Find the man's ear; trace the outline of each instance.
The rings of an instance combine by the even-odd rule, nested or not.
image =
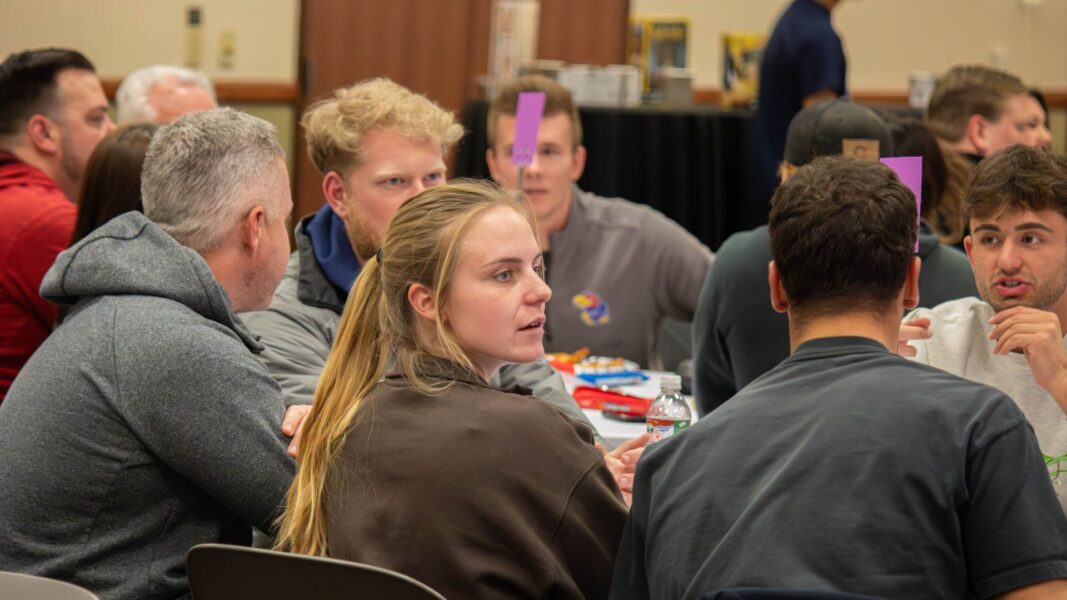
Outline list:
[[[919,277],[921,269],[921,259],[917,256],[912,258],[909,264],[905,282],[904,295],[904,309],[911,310],[917,307],[920,301],[919,282]]]
[[[40,114],[36,114],[31,116],[26,125],[26,132],[31,143],[40,153],[48,155],[54,155],[60,152],[61,144],[61,133],[58,126],[50,119]]]
[[[490,147],[486,151],[486,162],[492,179],[499,184],[501,183],[501,179],[499,175],[497,160],[494,148]]]
[[[789,302],[780,274],[773,259],[768,266],[768,280],[770,291],[770,298],[771,304],[774,310],[780,313],[786,313],[790,307]]]
[[[342,176],[337,171],[329,171],[323,179],[322,188],[325,199],[335,213],[343,219],[347,216],[348,207],[346,201],[346,197],[345,184]]]
[[[260,205],[255,205],[247,214],[242,221],[241,225],[243,244],[249,253],[253,255],[258,251],[258,246],[266,226],[266,213],[264,207]]]
[[[585,148],[582,144],[575,147],[574,156],[574,160],[572,168],[571,179],[572,182],[577,182],[584,171],[587,153]]]
[[[972,272],[976,272],[975,269],[973,253],[973,235],[968,235],[964,237],[963,242],[965,253],[967,254],[972,270]]]
[[[407,300],[418,316],[431,322],[435,321],[437,317],[437,309],[435,304],[433,291],[428,287],[419,283],[412,283],[407,290]]]
[[[989,145],[985,138],[986,131],[988,123],[983,115],[973,114],[967,121],[965,132],[965,138],[975,150],[976,154],[980,156],[986,156],[989,151]]]

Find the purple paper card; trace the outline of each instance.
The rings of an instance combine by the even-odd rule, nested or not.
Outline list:
[[[911,190],[915,196],[917,211],[917,230],[919,226],[918,221],[921,215],[922,187],[922,156],[902,157],[882,158],[881,162],[893,170],[897,175],[903,184]],[[914,251],[918,252],[919,245],[917,237]]]
[[[532,161],[537,143],[537,135],[542,117],[545,101],[545,92],[523,92],[519,94],[515,116],[516,120],[515,133],[512,149],[512,164],[518,167],[528,166]]]

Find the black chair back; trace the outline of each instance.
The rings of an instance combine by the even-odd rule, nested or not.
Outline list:
[[[701,596],[701,600],[886,600],[886,599],[869,596],[838,592],[797,590],[770,588],[728,588],[715,591],[708,592]]]
[[[216,544],[202,544],[192,548],[187,555],[186,562],[189,582],[194,600],[289,600],[295,598],[310,600],[349,600],[383,598],[402,600],[444,600],[442,596],[427,586],[407,576],[379,567],[333,559],[292,554],[254,548]]]

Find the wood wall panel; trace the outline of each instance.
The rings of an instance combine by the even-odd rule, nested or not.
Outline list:
[[[538,45],[538,57],[544,59],[564,60],[568,62],[600,65],[625,63],[625,44],[630,0],[541,0],[541,14]]]
[[[384,76],[427,96],[458,115],[466,99],[482,97],[479,80],[487,68],[492,0],[301,0],[301,22],[300,45],[302,96],[298,103],[300,112],[313,101],[326,97],[335,89],[369,77]],[[594,64],[618,63],[623,61],[629,0],[541,0],[541,20],[539,32],[539,57]],[[321,176],[307,158],[302,132],[297,132],[296,217],[313,212],[322,205]]]

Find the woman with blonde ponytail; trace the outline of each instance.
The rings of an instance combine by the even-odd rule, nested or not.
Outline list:
[[[543,354],[544,308],[551,293],[544,281],[536,224],[524,201],[487,183],[461,181],[424,191],[403,205],[391,222],[381,249],[363,268],[345,308],[334,343],[303,430],[302,457],[280,525],[278,547],[293,552],[352,560],[393,569],[421,580],[448,597],[605,597],[609,588],[614,557],[627,511],[587,426],[576,422],[546,403],[529,401],[520,389],[502,392],[487,383],[503,364],[532,361]]]

